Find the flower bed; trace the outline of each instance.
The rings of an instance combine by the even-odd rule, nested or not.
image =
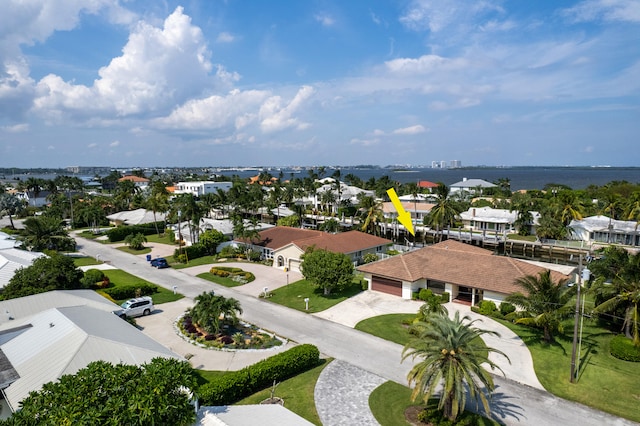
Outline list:
[[[283,345],[287,341],[272,333],[268,332],[248,323],[241,322],[234,326],[224,326],[222,331],[217,334],[209,334],[192,322],[188,315],[183,315],[177,319],[175,325],[176,331],[180,336],[194,344],[204,348],[230,351],[241,350],[263,350],[277,347]]]

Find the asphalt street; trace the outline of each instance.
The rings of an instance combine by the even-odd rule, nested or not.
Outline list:
[[[243,319],[300,343],[315,344],[323,354],[347,362],[392,381],[406,385],[406,377],[412,365],[408,360],[401,364],[402,346],[327,320],[277,305],[256,297],[191,276],[170,268],[160,270],[150,267],[145,260],[115,249],[107,245],[77,237],[79,251],[107,262],[118,268],[169,289],[176,285],[177,291],[192,299],[203,292],[215,290],[216,294],[237,298],[243,309]],[[508,425],[578,425],[582,426],[619,425],[635,425],[636,423],[606,414],[582,405],[564,400],[549,393],[496,376],[496,389],[492,401],[492,414],[500,421]]]

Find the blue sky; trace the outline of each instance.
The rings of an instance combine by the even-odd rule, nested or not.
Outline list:
[[[0,18],[0,167],[60,167],[82,165],[123,167],[146,166],[176,166],[422,164],[443,160],[461,160],[463,165],[589,165],[640,166],[640,0],[523,1],[473,0],[340,1],[174,0],[5,0]]]

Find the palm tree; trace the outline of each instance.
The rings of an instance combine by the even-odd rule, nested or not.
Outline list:
[[[359,202],[358,207],[361,212],[361,217],[364,218],[361,229],[364,232],[375,235],[379,234],[378,224],[383,218],[382,204],[376,200],[373,196],[368,196],[363,193],[358,194]]]
[[[20,213],[20,212],[24,207],[23,201],[13,194],[4,193],[0,195],[0,214],[8,214],[12,230],[15,228],[12,216]]]
[[[157,235],[160,235],[160,233],[157,222],[156,215],[157,212],[166,212],[169,208],[169,193],[162,181],[155,181],[152,185],[150,196],[146,199],[146,208],[152,210],[154,218],[154,223],[156,230]],[[164,226],[163,229],[164,232]]]
[[[515,284],[522,288],[526,293],[518,292],[505,297],[505,301],[520,307],[523,311],[518,311],[516,323],[536,327],[543,329],[544,341],[548,343],[552,342],[554,333],[563,331],[561,320],[572,315],[573,311],[570,303],[576,287],[565,286],[567,279],[562,279],[557,282],[553,281],[550,270],[545,270],[537,276],[527,275],[515,280]]]
[[[443,315],[431,315],[426,317],[424,321],[416,323],[413,327],[418,331],[418,335],[405,346],[402,357],[403,361],[408,358],[421,358],[420,362],[416,363],[407,376],[410,385],[415,384],[411,395],[414,402],[419,395],[426,403],[434,394],[439,385],[443,385],[438,407],[450,421],[454,421],[460,412],[464,410],[467,390],[476,403],[481,402],[486,413],[490,415],[489,398],[495,387],[492,377],[483,365],[487,365],[493,370],[497,369],[502,372],[499,366],[489,359],[489,353],[496,353],[508,357],[502,352],[496,349],[487,347],[477,338],[486,335],[499,335],[495,332],[477,328],[468,316],[461,317],[457,311],[453,319]]]
[[[432,226],[436,226],[436,231],[440,236],[440,242],[442,239],[442,232],[445,226],[453,224],[456,216],[460,213],[452,199],[450,197],[450,189],[442,183],[438,183],[438,186],[435,188],[434,193],[438,200],[436,204],[432,209],[428,217],[428,223]]]
[[[24,236],[23,243],[29,250],[40,251],[45,249],[60,250],[66,250],[74,248],[75,244],[74,240],[68,236],[67,232],[64,228],[65,225],[63,220],[57,217],[44,216],[38,217],[30,217],[24,220]]]
[[[596,278],[590,290],[595,296],[595,313],[615,313],[619,311],[623,318],[622,326],[626,336],[632,339],[635,346],[640,346],[640,254],[631,254],[619,247],[612,246],[605,249],[603,258],[592,261],[590,268]]]
[[[39,178],[29,177],[25,183],[26,187],[26,189],[32,192],[34,196],[33,203],[34,208],[36,204],[36,200],[41,192],[44,185],[44,180]]]
[[[212,292],[204,292],[195,298],[196,304],[188,311],[193,323],[201,327],[209,333],[214,334],[220,333],[223,323],[236,323],[238,319],[237,315],[243,313],[239,301],[233,298],[225,298],[222,296],[217,296]]]
[[[520,235],[529,235],[529,228],[533,221],[533,216],[531,212],[533,203],[530,195],[526,193],[521,193],[517,192],[512,195],[509,211],[517,211],[517,216],[514,222],[514,226]]]

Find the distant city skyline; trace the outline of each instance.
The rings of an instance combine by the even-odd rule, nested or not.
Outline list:
[[[142,167],[206,167],[269,164],[274,167],[290,165],[439,164],[460,161],[463,166],[640,166],[640,151],[635,148],[640,130],[640,4],[638,0],[582,0],[525,2],[516,0],[393,0],[311,2],[284,0],[278,2],[113,0],[73,2],[6,0],[0,20],[0,167],[65,167],[83,164],[121,168]]]

